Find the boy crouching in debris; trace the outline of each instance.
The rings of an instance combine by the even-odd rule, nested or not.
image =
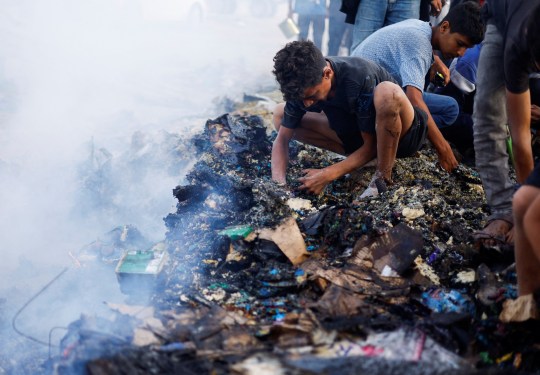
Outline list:
[[[413,107],[402,90],[388,72],[376,64],[358,57],[324,57],[318,48],[310,41],[295,41],[288,44],[274,56],[274,72],[286,102],[277,105],[274,111],[274,125],[278,132],[272,148],[272,179],[285,185],[289,151],[289,142],[293,139],[347,156],[344,160],[322,169],[307,169],[299,180],[303,184],[299,187],[315,194],[320,194],[330,182],[363,166],[376,157],[377,167],[369,185],[360,198],[375,196],[386,190],[386,184],[391,182],[391,174],[395,158],[408,157],[417,152],[425,142],[427,130],[427,114],[420,109]]]

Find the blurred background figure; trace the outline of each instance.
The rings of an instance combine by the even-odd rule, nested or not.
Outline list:
[[[311,39],[316,46],[320,49],[322,49],[322,41],[325,30],[325,24],[327,12],[326,0],[289,0],[289,17],[292,17],[295,13],[297,16],[297,22],[300,32],[298,36],[298,40],[307,40],[311,27]]]
[[[418,19],[420,14],[420,0],[362,0],[359,5],[353,29],[351,50],[353,50],[370,35],[377,30],[385,26],[390,25],[408,19]]]
[[[349,49],[352,37],[352,25],[345,22],[346,15],[340,11],[342,0],[329,0],[328,9],[328,48],[327,55],[330,56],[349,55]],[[342,46],[347,50],[340,50]]]

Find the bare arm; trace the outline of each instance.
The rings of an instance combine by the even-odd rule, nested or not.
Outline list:
[[[301,189],[305,189],[314,194],[319,194],[323,191],[327,184],[364,165],[376,156],[376,139],[374,134],[361,132],[364,143],[361,147],[349,155],[346,159],[322,169],[308,169],[304,171],[306,175],[298,180],[304,184],[300,186]]]
[[[276,139],[274,141],[272,149],[271,162],[272,178],[275,182],[286,184],[286,172],[289,161],[289,143],[292,138],[294,134],[294,130],[281,126],[279,129]]]
[[[437,152],[441,166],[447,171],[450,172],[458,166],[458,163],[449,144],[444,138],[434,121],[428,108],[423,99],[422,92],[418,89],[411,86],[406,86],[406,94],[411,104],[425,111],[428,117],[427,128],[428,126],[428,132],[427,134],[428,138],[435,148]]]
[[[440,14],[442,7],[444,4],[445,3],[441,0],[431,0],[430,3],[431,6],[430,13],[433,16],[437,16]]]
[[[441,73],[444,77],[446,86],[449,83],[450,79],[450,72],[448,68],[440,58],[439,56],[435,55],[434,56],[434,62],[431,67],[429,72],[430,80],[431,81],[433,81],[435,73],[437,72]]]
[[[519,183],[523,183],[524,181],[532,171],[534,166],[532,154],[530,126],[531,116],[530,91],[528,90],[521,94],[515,94],[508,91],[506,95],[507,101],[508,118],[510,127],[517,179]]]

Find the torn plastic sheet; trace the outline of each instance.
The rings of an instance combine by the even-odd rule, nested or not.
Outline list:
[[[394,360],[436,362],[439,365],[448,369],[456,369],[464,366],[469,367],[468,363],[458,356],[438,344],[423,332],[419,330],[411,330],[402,328],[395,331],[370,334],[365,340],[355,340],[351,341],[347,340],[338,341],[331,345],[317,348],[315,356],[319,357],[328,358],[359,356],[376,357],[384,358],[390,360]]]

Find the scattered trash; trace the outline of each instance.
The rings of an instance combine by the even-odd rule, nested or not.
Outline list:
[[[521,322],[525,321],[529,319],[540,319],[540,315],[538,306],[539,304],[535,299],[533,294],[529,294],[527,295],[521,296],[514,300],[506,300],[503,304],[503,309],[499,317],[502,322]]]
[[[319,197],[295,189],[304,168],[321,168],[336,161],[336,155],[292,141],[288,184],[283,186],[271,181],[270,155],[274,133],[268,132],[268,119],[236,113],[206,121],[204,132],[193,137],[197,160],[186,177],[186,184],[172,190],[178,201],[176,211],[165,217],[167,262],[161,273],[164,282],[151,295],[152,315],[141,319],[129,309],[116,312],[117,324],[125,323],[122,329],[111,322],[103,323],[112,337],[84,335],[90,321],[71,326],[62,347],[64,354],[52,362],[65,370],[84,364],[95,373],[216,373],[260,374],[317,373],[342,374],[346,368],[353,373],[467,373],[507,365],[526,370],[537,365],[538,349],[531,327],[504,324],[501,312],[505,300],[515,295],[515,280],[507,264],[500,265],[476,252],[470,235],[481,226],[487,210],[476,172],[464,166],[454,175],[436,168],[437,155],[429,146],[414,157],[396,160],[394,184],[375,198],[356,200],[367,187],[372,171],[362,169],[331,183]]]
[[[265,228],[260,230],[258,234],[260,238],[272,241],[277,244],[293,265],[297,265],[306,260],[309,255],[304,241],[295,219],[291,217],[284,221],[274,229]]]
[[[422,302],[434,312],[441,313],[446,313],[450,312],[457,313],[466,313],[472,315],[474,314],[474,305],[470,299],[463,294],[456,290],[444,290],[439,288],[428,291],[422,293]]]
[[[169,256],[166,250],[164,243],[159,243],[148,250],[130,250],[125,253],[119,261],[115,269],[116,274],[119,282],[121,291],[126,294],[136,294],[145,291],[149,291],[156,287],[160,274],[163,270]]]

